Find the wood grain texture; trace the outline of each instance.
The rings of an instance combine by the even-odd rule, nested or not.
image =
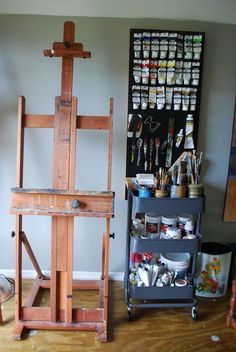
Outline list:
[[[39,215],[58,216],[66,216],[70,215],[75,216],[90,216],[111,217],[113,216],[113,193],[109,196],[106,194],[82,195],[72,194],[62,194],[37,192],[35,193],[12,192],[12,205],[10,211],[11,214]],[[72,207],[72,201],[77,200],[81,203],[80,204],[77,209]]]
[[[234,179],[228,178],[227,189],[226,198],[225,202],[224,215],[223,219],[224,221],[235,222],[236,220],[236,179]]]
[[[200,316],[198,321],[194,322],[191,318],[190,313],[190,309],[186,308],[164,309],[142,309],[134,311],[134,321],[128,323],[125,318],[126,314],[126,308],[124,300],[123,284],[120,282],[110,282],[109,289],[110,293],[109,310],[108,343],[104,344],[99,343],[96,339],[96,333],[93,331],[57,331],[41,330],[35,331],[35,336],[28,337],[20,341],[13,341],[11,338],[14,316],[14,303],[12,299],[3,305],[3,313],[4,325],[0,327],[0,352],[13,351],[23,352],[30,351],[38,351],[42,352],[51,351],[75,352],[79,351],[84,352],[93,352],[97,351],[108,352],[168,352],[166,351],[175,352],[220,352],[235,351],[236,341],[236,334],[235,330],[228,328],[225,323],[227,314],[229,309],[229,302],[231,291],[224,297],[215,299],[199,298],[198,301]],[[75,298],[74,304],[88,307],[93,306],[97,301],[97,296],[92,290],[81,297],[79,293]],[[32,282],[23,280],[23,299],[25,300],[27,291],[30,289]],[[48,297],[43,292],[39,300],[43,304],[48,303]],[[214,335],[219,336],[220,342],[213,342],[210,337]]]

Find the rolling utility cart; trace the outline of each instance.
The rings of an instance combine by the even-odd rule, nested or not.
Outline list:
[[[127,307],[127,321],[131,320],[132,316],[132,308],[147,308],[170,307],[191,307],[191,315],[193,320],[197,320],[198,314],[194,283],[185,287],[169,286],[158,287],[156,286],[144,286],[140,287],[132,285],[129,280],[130,268],[130,252],[142,253],[146,252],[159,253],[190,253],[191,259],[190,271],[193,277],[196,267],[197,254],[200,250],[201,237],[200,233],[201,215],[204,211],[205,205],[205,198],[157,198],[153,197],[147,198],[138,198],[138,191],[128,188],[128,205],[127,228],[126,254],[125,277],[125,295]],[[173,214],[180,214],[187,213],[195,215],[195,239],[144,239],[137,237],[131,237],[131,230],[132,220],[137,214],[154,213],[158,215]]]

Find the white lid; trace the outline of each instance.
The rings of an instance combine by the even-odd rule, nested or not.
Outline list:
[[[173,225],[175,226],[177,222],[177,218],[176,215],[172,215],[168,216],[162,216],[162,223],[165,224],[169,225]]]
[[[190,254],[188,253],[163,253],[160,255],[164,258],[173,262],[179,262],[177,263],[185,264],[189,263],[190,259]]]
[[[176,279],[175,282],[175,286],[180,287],[188,286],[187,285],[187,281],[183,279]]]
[[[146,213],[145,216],[145,222],[147,221],[151,222],[155,222],[156,223],[160,222],[161,218],[161,217],[155,214],[150,213]]]
[[[181,214],[178,216],[178,220],[182,222],[186,222],[188,220],[192,220],[192,215],[190,214],[185,213],[187,214]]]

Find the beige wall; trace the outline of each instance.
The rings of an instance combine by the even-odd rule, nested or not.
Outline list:
[[[127,205],[124,199],[125,159],[126,149],[126,117],[127,113],[129,28],[143,28],[206,31],[206,41],[199,137],[199,150],[204,150],[205,160],[203,172],[207,198],[206,212],[203,218],[202,234],[206,240],[229,242],[235,242],[236,224],[222,223],[223,209],[234,106],[236,69],[235,26],[200,22],[188,22],[153,20],[62,17],[0,15],[0,168],[1,172],[0,195],[0,269],[14,269],[14,240],[9,236],[14,227],[14,217],[8,214],[10,203],[10,188],[15,186],[16,127],[17,121],[17,97],[23,94],[26,98],[27,113],[54,113],[54,97],[60,93],[60,60],[45,58],[42,54],[43,49],[50,48],[53,41],[61,40],[64,20],[71,20],[75,22],[77,40],[82,41],[86,50],[91,50],[93,59],[75,61],[74,93],[79,99],[79,114],[107,114],[110,95],[115,98],[112,190],[116,191],[115,218],[112,222],[112,232],[116,232],[116,240],[111,242],[110,272],[121,272],[124,268],[125,250],[126,216]],[[105,133],[83,132],[78,139],[77,187],[81,189],[92,189],[101,190],[105,189],[106,167]],[[26,132],[25,173],[25,187],[51,187],[52,139],[52,131],[31,130]],[[95,272],[100,270],[100,248],[101,238],[104,227],[102,220],[84,219],[76,219],[75,248],[75,270]],[[44,270],[50,270],[50,220],[46,217],[25,217],[24,228]],[[24,258],[24,269],[31,269],[29,261]]]

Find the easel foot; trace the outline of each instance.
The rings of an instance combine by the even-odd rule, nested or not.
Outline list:
[[[101,324],[99,324],[97,328],[97,341],[102,342],[107,342],[107,324],[105,323]]]
[[[229,315],[227,316],[226,325],[227,327],[236,329],[236,319],[233,317]]]
[[[15,326],[12,332],[12,338],[13,340],[17,340],[17,341],[21,340],[22,337],[25,331],[25,327],[23,323],[19,322],[15,325]]]

